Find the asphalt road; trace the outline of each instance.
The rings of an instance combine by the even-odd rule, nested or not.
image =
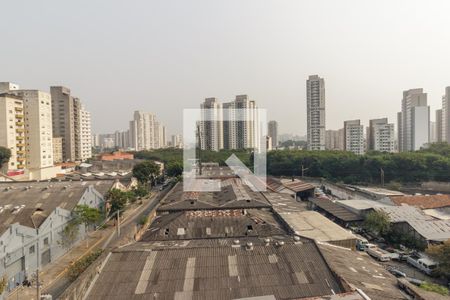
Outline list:
[[[117,231],[113,231],[103,244],[101,248],[106,251],[110,251],[117,247],[134,241],[134,237],[135,229],[136,225],[141,218],[148,215],[158,204],[163,197],[171,190],[171,186],[161,191],[158,190],[154,196],[134,213],[133,215],[129,217],[121,224],[120,231],[120,238],[117,234]],[[55,281],[51,286],[45,289],[45,293],[52,295],[53,299],[58,299],[59,296],[68,288],[71,283],[66,276],[62,276],[59,280]]]

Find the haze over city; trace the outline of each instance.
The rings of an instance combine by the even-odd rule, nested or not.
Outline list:
[[[3,15],[1,21],[4,41],[0,58],[0,81],[11,81],[30,88],[49,90],[50,85],[66,85],[81,99],[92,113],[93,133],[109,132],[126,128],[134,110],[150,111],[158,115],[171,134],[181,132],[182,108],[197,108],[206,97],[216,97],[221,101],[231,101],[237,94],[247,94],[258,103],[259,107],[268,109],[269,118],[278,120],[281,133],[306,134],[306,99],[305,82],[309,75],[317,74],[326,80],[327,129],[341,129],[344,120],[360,118],[365,125],[370,118],[385,117],[394,122],[401,105],[402,91],[413,88],[424,88],[432,112],[439,107],[445,86],[449,85],[450,49],[448,12],[450,8],[449,1],[433,1],[433,6],[424,1],[317,1],[268,1],[191,1],[151,2],[87,1],[70,3],[57,1],[9,1],[2,4],[2,10],[17,12]]]

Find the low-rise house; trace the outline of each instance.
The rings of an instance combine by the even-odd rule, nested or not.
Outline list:
[[[274,192],[287,194],[292,195],[293,198],[300,200],[306,200],[310,197],[314,197],[314,193],[315,189],[314,185],[297,179],[278,179],[270,176],[267,180],[267,189]]]
[[[38,266],[42,267],[64,254],[70,247],[62,243],[64,229],[72,218],[72,210],[78,205],[85,205],[102,210],[104,209],[104,195],[111,187],[113,181],[71,182],[10,182],[0,184],[0,277],[6,277],[8,284],[6,292],[10,291],[23,282],[26,277],[30,278]],[[80,224],[78,239],[82,239],[85,232],[84,226]]]

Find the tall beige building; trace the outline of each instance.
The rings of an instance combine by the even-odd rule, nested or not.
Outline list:
[[[360,124],[360,120],[352,120],[344,122],[344,132],[345,150],[356,154],[361,155],[365,153],[364,132],[364,126]]]
[[[53,138],[53,157],[54,163],[60,163],[63,161],[62,150],[62,138],[60,137],[55,137],[57,138]]]
[[[222,104],[215,98],[206,98],[204,102],[200,105],[201,111],[201,119],[199,123],[200,131],[200,138],[201,144],[200,146],[202,150],[207,150],[218,151],[224,147],[223,126],[223,117]]]
[[[17,173],[17,171],[22,172],[26,166],[25,134],[23,104],[22,97],[7,93],[0,93],[0,146],[10,149],[11,153],[10,159],[7,165],[3,167],[5,172],[8,174]]]
[[[71,95],[71,91],[69,88],[62,86],[53,86],[50,88],[52,98],[53,110],[52,108],[53,122],[53,136],[62,138],[62,145],[63,161],[83,161],[92,157],[91,119],[90,114],[85,108],[80,99]]]
[[[394,124],[388,123],[388,118],[381,118],[379,119],[373,119],[369,121],[369,125],[367,133],[367,149],[370,150],[384,152],[395,152],[395,141]]]
[[[155,149],[161,148],[165,142],[165,127],[160,124],[157,120],[155,115],[149,112],[135,111],[133,120],[130,123],[130,129],[129,131],[131,147],[137,151]]]
[[[445,88],[445,94],[442,98],[442,141],[449,143],[450,143],[450,86]]]
[[[326,150],[344,150],[345,147],[344,142],[344,129],[341,129],[337,130],[326,130],[326,140],[325,138],[326,144]]]
[[[307,134],[308,150],[325,150],[325,132],[326,128],[325,119],[325,83],[323,78],[321,78],[317,75],[310,75],[306,83],[307,97]]]
[[[436,109],[435,116],[436,120],[435,121],[435,129],[436,133],[435,142],[442,142],[444,137],[443,128],[443,120],[442,109],[438,109],[437,111]]]

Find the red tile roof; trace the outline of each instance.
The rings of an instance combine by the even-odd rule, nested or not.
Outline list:
[[[417,207],[423,209],[431,209],[445,207],[450,206],[450,195],[446,194],[439,195],[424,195],[402,196],[394,196],[389,198],[398,206],[403,205],[408,205]]]

